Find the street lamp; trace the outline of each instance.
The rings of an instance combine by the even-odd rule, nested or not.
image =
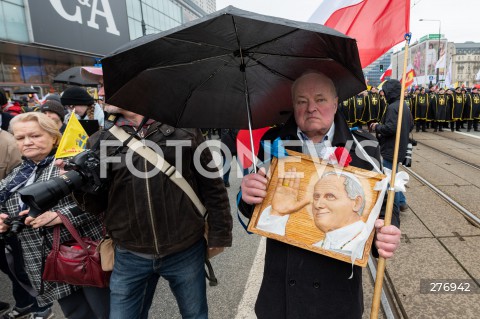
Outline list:
[[[441,20],[435,19],[419,19],[419,21],[430,21],[437,22],[439,23],[438,40],[438,47],[437,60],[437,64],[440,58],[440,53],[441,27]],[[439,68],[436,68],[436,83],[438,86],[439,82]]]

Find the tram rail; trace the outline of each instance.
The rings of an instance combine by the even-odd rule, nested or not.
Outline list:
[[[385,318],[399,318],[408,319],[409,317],[400,297],[397,293],[395,286],[388,273],[388,269],[386,268],[382,294],[381,303]],[[480,219],[467,209],[442,191],[426,179],[412,169],[407,167],[402,166],[403,171],[404,170],[421,183],[430,189],[438,196],[446,202],[462,215],[469,223],[478,228],[480,228]],[[438,237],[434,235],[444,250],[450,254],[455,261],[476,284],[476,285],[480,287],[480,281],[472,274],[468,270],[456,256],[455,258],[455,252],[450,250],[441,240],[444,237]],[[480,165],[467,162],[439,149],[418,141],[419,144],[435,150],[445,156],[472,168],[480,171]],[[372,278],[375,278],[376,274],[376,261],[374,258],[370,258],[368,266]]]
[[[437,148],[420,141],[417,140],[417,143],[432,149],[441,154],[449,158],[459,162],[470,167],[480,171],[480,165],[475,164],[465,161],[454,156],[448,153]],[[473,145],[471,145],[477,147],[479,146]]]
[[[419,181],[430,188],[433,191],[440,197],[453,207],[459,212],[473,225],[478,228],[480,228],[480,219],[460,204],[454,200],[449,196],[436,187],[431,183],[408,167],[402,166],[403,169],[413,176]],[[477,165],[470,164],[451,156],[451,157],[465,164],[480,170],[480,167],[474,167]]]
[[[386,319],[401,319],[399,318],[407,319],[408,317],[404,309],[400,298],[396,292],[394,285],[388,273],[388,269],[385,269],[383,285],[382,284],[381,305]],[[372,281],[374,281],[376,277],[377,269],[377,260],[370,255],[368,262],[368,267]]]
[[[462,144],[474,147],[478,147],[480,146],[480,142],[476,144],[465,141],[465,139],[469,137],[470,136],[464,135],[460,135],[461,136],[456,135],[453,137],[452,136],[451,134],[444,134],[436,132],[432,133],[432,134],[449,140],[459,142],[457,143],[462,143]],[[457,138],[453,138],[456,137],[459,137]],[[476,136],[477,138],[479,137],[477,136]]]
[[[441,198],[453,207],[469,222],[475,227],[480,228],[480,219],[457,202],[447,195],[440,190],[432,184],[409,168],[407,167],[403,167],[408,173],[412,175],[418,180],[422,183],[427,186],[433,191]],[[447,252],[454,258],[457,263],[474,282],[480,287],[480,281],[472,275],[462,263],[456,258],[454,253],[447,247],[443,244],[439,237],[434,236]]]

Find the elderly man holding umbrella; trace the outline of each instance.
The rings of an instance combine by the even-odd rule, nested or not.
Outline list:
[[[359,140],[371,140],[372,136],[364,132],[351,132],[340,114],[336,114],[338,102],[365,90],[365,81],[361,67],[355,40],[325,26],[270,17],[229,7],[178,28],[131,42],[102,60],[107,102],[178,127],[259,128],[281,123],[286,123],[272,129],[263,138],[272,140],[277,137],[302,141],[310,139],[321,149],[323,140],[327,138],[335,145],[344,145],[355,136]],[[257,303],[257,317],[262,318],[276,318],[361,317],[363,310],[363,296],[361,288],[361,269],[354,267],[353,280],[347,280],[353,270],[350,265],[298,248],[268,239],[264,279]],[[267,180],[264,172],[247,175],[242,182],[243,201],[240,206],[242,212],[249,217],[255,205],[264,199]],[[394,226],[381,227],[383,221],[378,221],[376,245],[381,256],[390,257],[399,243],[400,231]],[[353,165],[369,169],[372,165],[356,156],[354,146],[352,150]],[[379,148],[370,148],[369,155],[379,161]],[[308,69],[321,70],[323,74],[317,72],[303,73]],[[292,82],[296,79],[293,86],[293,117],[291,98]],[[143,94],[140,98],[135,93],[140,86]],[[159,95],[162,99],[162,107],[157,107]],[[345,295],[345,289],[354,293]]]
[[[353,277],[349,279],[352,270],[351,265],[334,259],[271,239],[267,239],[264,276],[255,308],[257,318],[362,318],[363,309],[362,272],[359,266],[353,266]],[[292,150],[308,153],[307,143],[312,141],[318,154],[325,146],[327,140],[334,146],[342,146],[356,138],[359,142],[373,140],[369,132],[357,131],[350,132],[346,123],[337,112],[338,100],[335,87],[331,79],[319,72],[309,72],[298,78],[292,86],[294,115],[286,124],[272,129],[264,135],[263,140],[273,140],[279,137],[283,140],[299,140],[299,145]],[[262,168],[258,173],[246,175],[242,181],[242,200],[239,207],[244,216],[250,217],[253,211],[253,205],[261,203],[266,196],[267,178]],[[380,256],[390,258],[400,243],[400,230],[394,226],[383,226],[382,219],[375,222],[376,232],[375,245]],[[350,153],[352,160],[351,165],[367,169],[372,169],[372,163],[355,155],[357,146],[354,142]],[[367,153],[379,163],[379,149],[369,147]]]

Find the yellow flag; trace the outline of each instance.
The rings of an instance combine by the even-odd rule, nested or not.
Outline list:
[[[66,127],[63,135],[61,139],[54,158],[61,158],[74,156],[84,151],[88,137],[89,137],[84,129],[78,120],[74,113],[72,113]]]

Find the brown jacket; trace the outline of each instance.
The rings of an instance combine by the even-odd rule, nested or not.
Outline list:
[[[10,133],[0,129],[0,180],[10,173],[17,165],[21,163],[21,154],[17,147],[16,142],[14,138]]]
[[[75,194],[76,201],[88,211],[97,213],[106,210],[104,223],[114,242],[129,250],[141,253],[154,254],[161,257],[187,249],[204,236],[205,221],[186,194],[163,173],[159,173],[150,178],[136,177],[128,168],[126,162],[128,148],[124,148],[117,156],[121,158],[120,162],[108,163],[108,187],[102,199]],[[208,211],[208,244],[212,247],[224,247],[231,246],[232,238],[232,221],[228,196],[220,174],[215,172],[215,178],[204,177],[197,169],[200,163],[194,163],[194,153],[205,140],[199,130],[175,128],[155,121],[145,133],[145,140],[156,144],[162,151],[167,162],[175,166],[192,187]],[[139,173],[152,171],[153,165],[134,152],[131,162]],[[213,159],[208,147],[198,159],[204,169],[209,170],[208,165]],[[191,146],[174,147],[170,144],[179,141],[190,143]],[[104,132],[103,140],[117,140],[110,132]],[[88,144],[93,145],[101,133],[97,133],[89,139]],[[134,129],[129,126],[121,126],[127,133],[132,134]],[[106,153],[110,155],[118,147],[109,147]]]

